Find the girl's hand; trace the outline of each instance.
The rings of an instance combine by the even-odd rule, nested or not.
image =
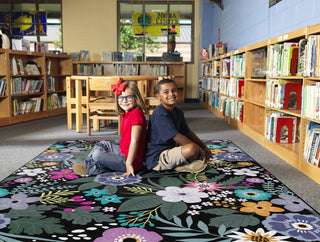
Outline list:
[[[127,163],[126,167],[127,171],[126,169],[126,173],[123,174],[124,177],[127,177],[131,175],[135,176],[133,166],[132,165],[128,165]]]

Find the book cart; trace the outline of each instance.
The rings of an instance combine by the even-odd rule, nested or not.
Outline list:
[[[310,47],[317,54],[308,55],[309,60],[302,60],[305,64],[302,71],[298,71],[299,63],[290,64],[293,66],[297,64],[296,71],[284,64],[276,64],[278,69],[275,71],[275,66],[270,64],[276,62],[271,62],[273,50],[280,44],[285,46],[288,42],[292,46],[296,46],[292,43],[299,43],[306,38],[311,45],[310,36],[320,35],[320,24],[306,27],[250,45],[223,55],[213,57],[212,59],[202,62],[202,76],[199,82],[201,95],[200,100],[201,104],[221,118],[241,131],[303,173],[318,183],[320,183],[320,169],[318,164],[312,163],[306,156],[306,150],[311,152],[314,147],[318,148],[320,141],[320,130],[319,133],[319,138],[313,140],[311,145],[307,141],[311,134],[306,132],[310,122],[320,125],[319,105],[320,97],[320,92],[312,99],[306,91],[307,87],[311,87],[320,86],[319,62],[320,58],[320,51],[316,46],[306,47],[306,52]],[[237,58],[241,54],[245,59],[243,67],[244,69],[244,91],[243,95],[229,95],[233,92],[229,90],[226,91],[221,89],[221,83],[224,78],[230,79],[223,74],[223,60]],[[294,136],[293,142],[280,142],[275,138],[272,140],[269,135],[267,127],[270,125],[268,115],[274,112],[286,116],[290,116],[295,123]],[[297,94],[295,108],[288,108],[289,94],[284,95],[285,101],[282,101],[282,105],[270,102],[270,83],[273,84],[272,88],[278,88],[278,83],[289,83],[288,86],[293,86],[293,90],[290,94]],[[236,119],[234,115],[230,117],[225,111],[223,106],[225,98],[243,102],[242,113],[242,119]],[[219,74],[214,76],[215,63],[218,63],[221,70]],[[214,89],[214,85],[210,82],[210,78],[219,82],[219,89]],[[229,85],[229,89],[241,89],[239,85],[234,86]],[[320,158],[319,149],[312,156]],[[242,78],[242,76],[235,76],[231,70],[230,81],[232,77]],[[320,38],[315,38],[313,42],[320,43]],[[235,68],[232,60],[230,70]],[[273,130],[281,130],[276,125]],[[312,57],[314,62],[311,65]],[[229,106],[233,108],[236,106]]]
[[[0,87],[2,91],[0,97],[0,126],[8,125],[62,114],[66,113],[66,108],[63,103],[66,95],[65,82],[67,76],[72,74],[72,57],[68,55],[61,55],[36,52],[29,53],[25,51],[10,50],[0,49]],[[34,68],[27,68],[28,65]]]
[[[134,62],[112,61],[73,61],[73,75],[83,75],[87,76],[91,75],[96,76],[173,76],[178,88],[179,99],[178,102],[183,103],[185,99],[185,62]]]

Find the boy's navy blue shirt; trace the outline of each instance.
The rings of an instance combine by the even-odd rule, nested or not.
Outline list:
[[[175,106],[173,112],[171,112],[165,108],[161,103],[153,112],[149,124],[147,132],[146,148],[144,157],[146,165],[148,169],[152,169],[156,165],[159,160],[159,156],[162,151],[173,148],[177,146],[173,138],[179,133],[186,135],[190,130],[186,122],[183,111],[176,107]]]

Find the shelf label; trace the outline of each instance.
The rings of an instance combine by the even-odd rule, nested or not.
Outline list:
[[[278,39],[278,41],[282,41],[282,36],[279,36]]]
[[[238,54],[239,52],[239,50],[235,50],[235,52],[233,53]]]
[[[288,34],[286,34],[285,36],[284,34],[283,40],[287,40],[288,38]]]

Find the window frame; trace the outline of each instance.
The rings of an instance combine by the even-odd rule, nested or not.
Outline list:
[[[189,64],[194,64],[194,35],[195,9],[195,5],[194,1],[169,1],[171,2],[151,1],[135,2],[123,0],[118,0],[117,3],[117,50],[120,51],[120,40],[121,42],[120,34],[121,36],[120,29],[120,14],[120,4],[125,3],[130,3],[141,4],[142,6],[142,11],[145,12],[145,5],[150,4],[166,4],[167,6],[168,11],[170,11],[170,5],[184,4],[188,4],[191,5],[192,10],[191,19],[191,42],[181,42],[178,44],[190,44],[191,46],[191,56],[190,61],[182,61]],[[143,36],[143,47],[145,51],[145,39]],[[189,24],[181,24],[180,22],[179,26],[188,25],[189,27]],[[169,38],[167,35],[167,43],[168,45],[168,40]]]

